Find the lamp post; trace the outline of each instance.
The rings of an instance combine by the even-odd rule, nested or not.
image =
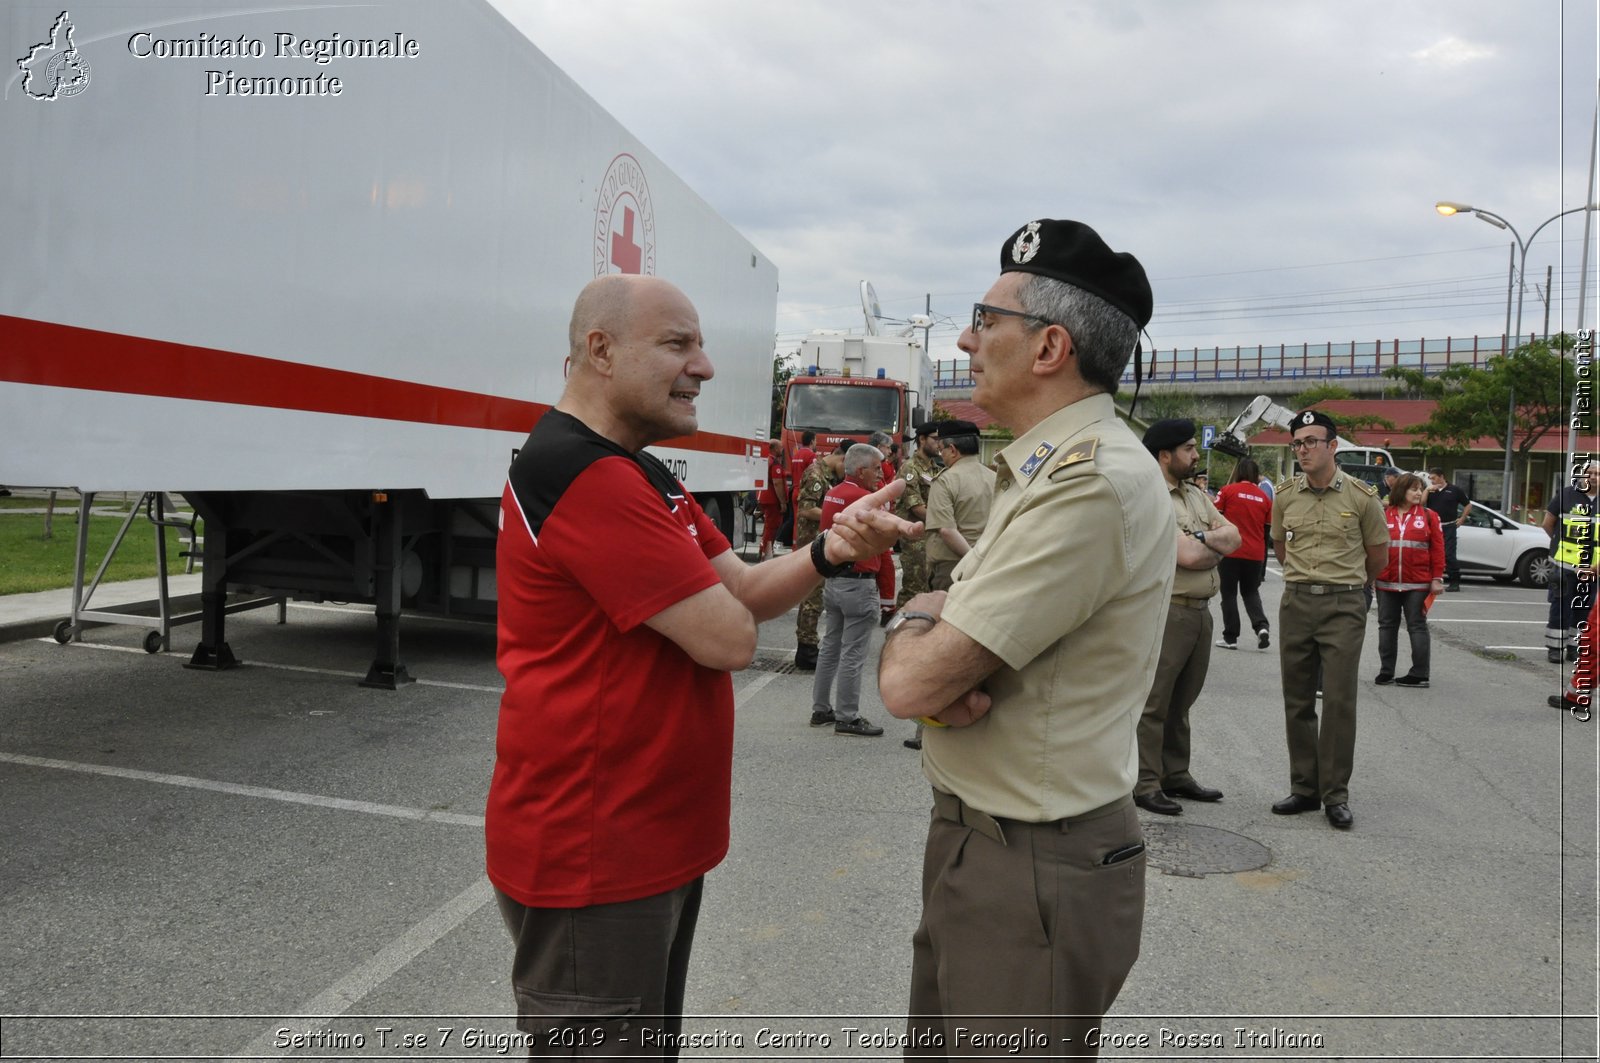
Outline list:
[[[1562,211],[1543,221],[1525,241],[1511,223],[1499,215],[1487,210],[1456,202],[1441,201],[1436,204],[1436,212],[1447,217],[1462,213],[1469,213],[1498,228],[1509,231],[1514,238],[1519,255],[1516,271],[1516,308],[1514,337],[1519,341],[1523,303],[1525,267],[1528,247],[1544,227],[1566,215],[1600,209],[1600,205],[1592,203]],[[1512,455],[1514,443],[1515,392],[1512,386],[1508,403],[1502,499],[1502,510],[1509,512],[1511,508],[1512,470]],[[1510,306],[1510,295],[1508,291],[1508,313]],[[1508,339],[1508,358],[1511,352]]]

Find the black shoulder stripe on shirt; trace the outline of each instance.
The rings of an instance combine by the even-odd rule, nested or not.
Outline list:
[[[540,536],[544,523],[571,484],[594,462],[611,457],[622,457],[634,463],[660,495],[669,510],[675,511],[684,494],[682,486],[661,461],[646,453],[634,453],[597,433],[571,415],[552,409],[541,417],[510,468],[509,481],[533,535]]]

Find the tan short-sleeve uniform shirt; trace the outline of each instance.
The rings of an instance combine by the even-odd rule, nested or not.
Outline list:
[[[997,475],[972,454],[947,468],[933,482],[930,488],[925,523],[927,556],[930,562],[957,561],[958,557],[937,533],[939,529],[948,527],[957,530],[970,546],[980,537],[989,520]]]
[[[1005,662],[984,684],[993,701],[991,711],[971,726],[924,730],[924,770],[932,784],[991,816],[1043,823],[1091,811],[1132,793],[1137,773],[1136,727],[1153,680],[1176,564],[1176,545],[1165,481],[1155,461],[1116,414],[1111,398],[1100,393],[1061,409],[1017,439],[998,457],[994,499],[986,531],[956,568],[942,618]]]
[[[1224,519],[1205,491],[1190,481],[1180,481],[1179,486],[1168,488],[1178,529],[1184,532],[1208,531]],[[1199,599],[1209,598],[1217,594],[1220,588],[1220,576],[1217,567],[1201,570],[1181,568],[1176,569],[1173,595]]]
[[[1310,486],[1303,473],[1281,484],[1275,490],[1271,521],[1273,541],[1284,543],[1283,573],[1286,582],[1334,585],[1353,585],[1366,583],[1365,547],[1387,544],[1389,538],[1382,507],[1374,491],[1358,479],[1340,471],[1326,489],[1318,490]]]

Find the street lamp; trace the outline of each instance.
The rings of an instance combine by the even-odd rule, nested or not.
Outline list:
[[[1510,222],[1493,212],[1461,203],[1449,201],[1436,202],[1436,212],[1447,217],[1466,212],[1498,228],[1510,231],[1519,254],[1516,270],[1515,284],[1517,297],[1514,336],[1520,341],[1526,257],[1529,246],[1543,228],[1558,219],[1570,214],[1600,209],[1600,204],[1590,204],[1561,211],[1542,222],[1525,241]],[[1511,508],[1512,468],[1512,455],[1514,440],[1515,391],[1513,387],[1509,397],[1503,477],[1502,510],[1508,512]],[[1508,291],[1508,321],[1510,314],[1510,295]],[[1512,351],[1508,340],[1507,357]]]

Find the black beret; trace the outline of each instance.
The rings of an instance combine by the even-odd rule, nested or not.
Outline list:
[[[1333,419],[1322,411],[1313,409],[1306,409],[1294,415],[1289,428],[1291,434],[1304,427],[1315,425],[1319,425],[1329,430],[1330,436],[1337,435],[1337,426]]]
[[[915,426],[915,435],[917,439],[921,439],[931,435],[936,435],[938,428],[938,422],[928,421]]]
[[[943,440],[964,436],[979,436],[979,430],[975,423],[967,420],[953,420],[938,421],[937,430],[937,437]]]
[[[1001,272],[1027,272],[1056,279],[1098,296],[1126,314],[1141,330],[1148,324],[1153,312],[1153,295],[1144,269],[1134,256],[1125,252],[1113,252],[1092,228],[1077,221],[1042,219],[1025,224],[1008,239],[1001,249]]]
[[[1145,433],[1142,442],[1153,456],[1162,450],[1174,450],[1196,437],[1196,429],[1194,421],[1189,419],[1165,419],[1152,423]]]

